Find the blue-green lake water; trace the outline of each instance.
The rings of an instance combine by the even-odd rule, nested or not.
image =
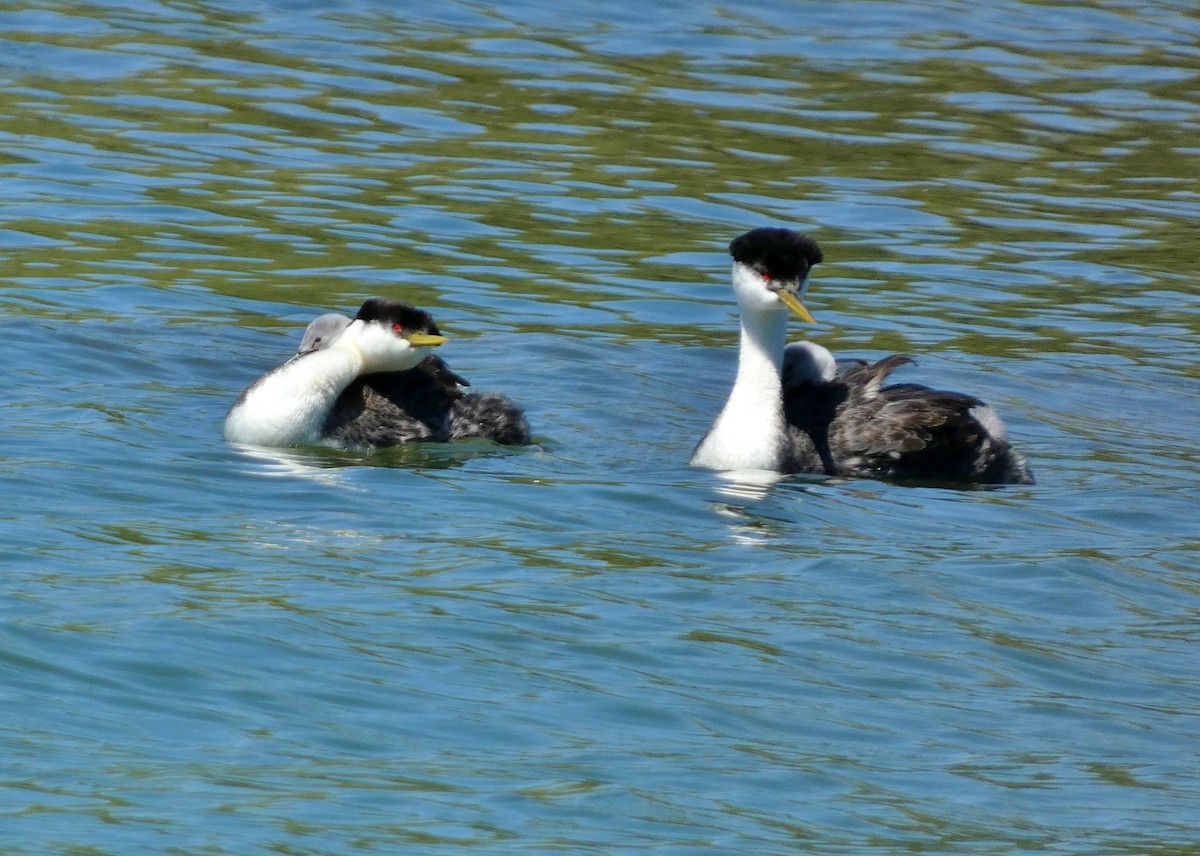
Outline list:
[[[6,854],[683,853],[1200,854],[1200,289],[1200,11],[1187,1],[762,3],[328,3],[0,0],[0,509],[0,850]],[[997,406],[1039,479],[1033,487],[964,491],[797,477],[755,489],[685,465],[731,383],[737,340],[725,245],[760,224],[806,229],[825,249],[807,300],[819,324],[792,328],[846,356],[917,355],[897,379],[974,392]],[[222,442],[222,417],[240,389],[293,352],[306,321],[377,294],[426,307],[451,339],[439,352],[479,390],[500,389],[524,404],[539,442],[526,450],[465,443],[367,454],[307,450],[257,455]]]

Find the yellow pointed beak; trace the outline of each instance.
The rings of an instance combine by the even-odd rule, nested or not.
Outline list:
[[[416,332],[405,336],[412,346],[417,347],[432,347],[440,345],[449,340],[444,336]]]
[[[814,318],[796,295],[787,290],[781,289],[777,293],[780,300],[795,314],[808,323],[816,323]]]

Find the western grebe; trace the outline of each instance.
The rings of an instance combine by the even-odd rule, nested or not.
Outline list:
[[[932,390],[915,384],[881,385],[892,369],[912,360],[899,354],[870,365],[861,362],[841,372],[829,350],[808,342],[785,347],[788,308],[810,323],[813,319],[801,302],[811,267],[823,260],[820,248],[810,237],[787,229],[760,227],[731,242],[733,288],[741,313],[741,338],[737,374],[728,401],[692,455],[691,464],[714,469],[755,469],[858,477],[975,483],[1033,483],[1025,460],[1009,447],[1003,424],[992,408],[969,395]]]
[[[725,405],[692,454],[691,465],[722,470],[769,470],[779,472],[797,472],[792,439],[783,415],[781,369],[789,308],[811,323],[812,319],[800,301],[812,266],[822,261],[822,252],[814,239],[787,229],[760,228],[740,236],[731,243],[733,291],[741,312],[740,348],[735,382]]]
[[[471,384],[435,355],[429,354],[415,367],[406,371],[367,374],[352,382],[338,397],[323,424],[322,435],[325,442],[348,447],[383,447],[423,441],[442,442],[482,437],[506,445],[528,445],[532,439],[522,409],[499,393],[465,393],[461,388]],[[350,323],[350,319],[337,313],[328,313],[315,319],[306,327],[297,355],[323,350],[335,342],[338,333]]]
[[[225,418],[225,438],[232,442],[254,445],[281,447],[319,443],[324,438],[326,420],[342,393],[362,374],[403,371],[416,367],[425,357],[425,349],[445,342],[428,314],[398,301],[373,298],[364,303],[355,318],[321,349],[300,354],[260,378],[242,393]]]

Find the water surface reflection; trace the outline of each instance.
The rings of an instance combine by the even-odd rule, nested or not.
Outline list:
[[[631,4],[322,4],[0,3],[0,350],[9,369],[0,468],[10,499],[1,513],[6,782],[0,802],[11,852],[144,851],[148,842],[216,853],[408,847],[499,851],[673,849],[991,852],[1037,849],[1141,853],[1194,847],[1197,583],[1195,341],[1200,323],[1194,280],[1200,16],[1184,3],[874,3],[640,8]],[[778,222],[811,231],[826,250],[809,295],[820,325],[795,332],[848,355],[918,354],[908,379],[978,393],[997,406],[1040,479],[1036,488],[973,492],[801,478],[747,487],[685,466],[731,381],[737,332],[724,245],[745,229]],[[445,358],[482,388],[506,389],[525,404],[540,444],[529,451],[430,447],[368,456],[311,450],[256,458],[221,442],[221,419],[238,390],[291,353],[307,320],[380,293],[428,307],[452,340]]]

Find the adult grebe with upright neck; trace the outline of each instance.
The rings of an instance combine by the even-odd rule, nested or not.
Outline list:
[[[972,396],[909,384],[882,385],[889,373],[912,359],[898,354],[869,365],[860,361],[841,372],[829,350],[809,342],[786,345],[786,326],[789,309],[811,324],[813,319],[801,301],[812,266],[824,260],[818,244],[806,235],[784,228],[757,228],[731,242],[733,288],[741,314],[741,337],[736,377],[727,402],[692,454],[692,465],[723,470],[753,470],[957,484],[1032,484],[1033,478],[1025,459],[1009,446],[1006,429],[994,409]]]

